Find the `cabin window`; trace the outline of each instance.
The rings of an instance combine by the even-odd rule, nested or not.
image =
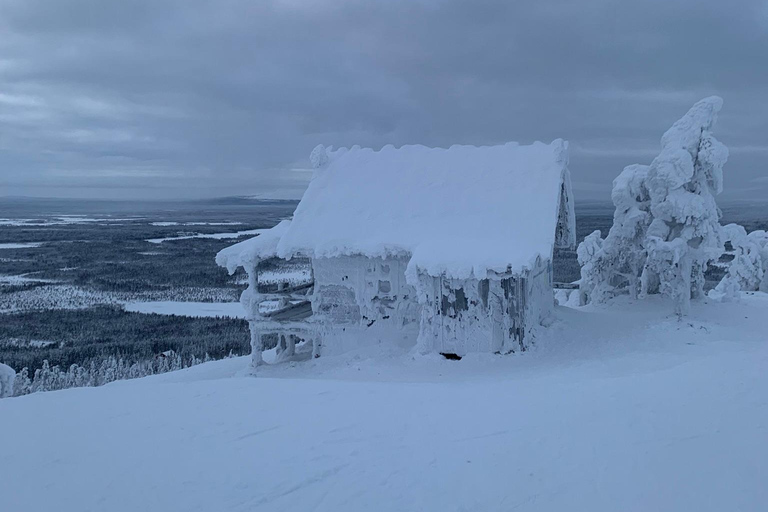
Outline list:
[[[391,285],[390,281],[386,280],[379,280],[378,283],[378,292],[383,294],[387,294],[391,292]]]
[[[390,266],[387,264],[381,264],[380,267],[381,272],[384,274],[388,274],[390,271]]]

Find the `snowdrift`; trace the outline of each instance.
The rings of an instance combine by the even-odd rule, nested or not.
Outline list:
[[[318,511],[467,510],[500,511],[681,511],[762,510],[768,502],[768,371],[768,295],[757,292],[743,296],[741,303],[693,303],[690,317],[682,322],[666,316],[670,303],[654,298],[631,304],[623,299],[579,309],[558,308],[559,320],[534,350],[513,358],[483,354],[452,362],[436,356],[419,357],[389,347],[263,369],[260,378],[248,376],[246,357],[206,364],[188,370],[94,388],[75,389],[0,400],[0,492],[4,510],[146,512],[314,510]]]

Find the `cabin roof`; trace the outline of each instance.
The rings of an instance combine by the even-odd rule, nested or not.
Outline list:
[[[291,223],[291,220],[283,220],[271,229],[267,230],[255,237],[225,248],[216,255],[216,263],[220,266],[227,268],[231,274],[239,267],[255,267],[259,261],[277,256],[277,245],[281,238],[287,231]]]
[[[374,257],[411,253],[411,263],[432,275],[446,274],[452,277],[484,277],[487,271],[517,271],[531,267],[538,256],[549,258],[555,243],[556,226],[561,215],[561,190],[568,196],[565,211],[569,245],[576,241],[568,166],[567,142],[559,139],[549,144],[538,142],[525,146],[512,142],[495,146],[452,146],[446,149],[412,145],[400,147],[386,146],[379,151],[356,147],[332,151],[320,146],[313,151],[312,159],[318,166],[288,228],[277,245],[277,255],[285,258],[297,254],[319,257],[359,254]]]
[[[409,273],[419,270],[435,276],[440,275],[456,278],[485,278],[489,272],[519,272],[533,266],[538,257],[550,258],[554,246],[573,246],[575,242],[575,221],[568,163],[567,142],[558,139],[549,144],[520,145],[513,142],[495,146],[452,146],[446,149],[413,145],[400,147],[386,146],[379,151],[357,147],[334,150],[318,146],[310,156],[316,167],[313,177],[291,221],[284,221],[259,236],[221,251],[216,262],[232,271],[238,266],[250,266],[269,257],[289,258],[299,255],[317,258],[350,255],[381,257],[403,254],[410,255]]]

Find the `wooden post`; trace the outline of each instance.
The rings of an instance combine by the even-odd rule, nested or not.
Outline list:
[[[251,334],[252,360],[251,364],[255,368],[265,363],[262,356],[263,348],[262,332],[258,327],[258,321],[250,321],[249,326]]]

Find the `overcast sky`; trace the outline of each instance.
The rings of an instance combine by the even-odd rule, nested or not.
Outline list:
[[[715,135],[730,148],[723,199],[768,199],[768,5],[765,1],[713,0],[574,1],[466,0],[461,1],[225,0],[0,0],[0,195],[130,198],[197,197],[232,195],[299,196],[308,178],[308,155],[316,144],[347,146],[486,144],[565,138],[571,142],[570,164],[577,198],[609,199],[610,181],[629,163],[648,163],[658,151],[661,134],[697,100],[716,93],[725,101]]]

